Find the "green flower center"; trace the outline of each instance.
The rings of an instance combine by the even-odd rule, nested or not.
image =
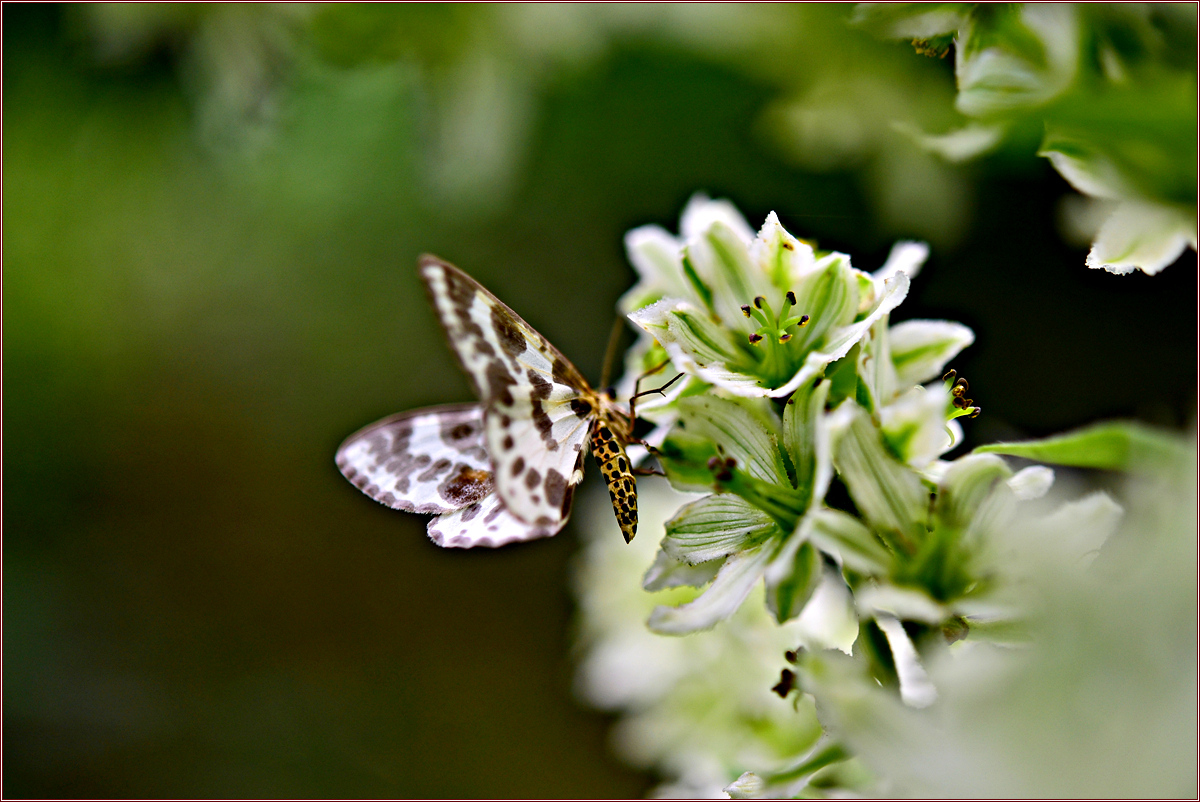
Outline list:
[[[778,315],[763,296],[757,296],[751,304],[740,306],[743,314],[760,324],[758,329],[748,335],[749,343],[762,351],[756,372],[774,386],[791,375],[794,360],[787,352],[787,346],[794,336],[794,331],[807,325],[810,319],[808,315],[788,315],[797,302],[794,292],[789,290],[785,294]]]

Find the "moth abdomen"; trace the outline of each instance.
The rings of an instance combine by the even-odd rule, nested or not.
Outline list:
[[[592,449],[608,487],[615,515],[626,542],[630,542],[636,534],[637,522],[637,510],[636,481],[630,469],[629,461],[624,448],[606,423],[601,421],[596,426],[591,439]]]

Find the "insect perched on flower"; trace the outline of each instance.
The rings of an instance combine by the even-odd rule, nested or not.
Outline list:
[[[337,450],[336,463],[343,475],[368,496],[394,509],[438,515],[427,526],[432,541],[446,547],[497,546],[556,534],[568,520],[575,488],[583,478],[583,457],[591,446],[608,485],[618,523],[627,542],[635,536],[637,523],[636,484],[625,446],[634,441],[630,416],[606,393],[598,393],[560,352],[501,301],[461,270],[428,254],[420,259],[420,271],[456,356],[475,386],[480,404],[440,406],[397,414],[377,422],[350,436]]]

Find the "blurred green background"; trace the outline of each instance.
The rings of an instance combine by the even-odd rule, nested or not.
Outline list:
[[[792,232],[851,254],[857,268],[876,269],[897,237],[929,240],[933,256],[894,318],[947,317],[973,326],[978,342],[954,363],[985,413],[966,425],[969,444],[1059,430],[1103,417],[1126,416],[1180,429],[1195,422],[1196,257],[1191,250],[1159,276],[1114,276],[1084,268],[1085,245],[1064,242],[1057,223],[1069,186],[1036,154],[1037,130],[969,166],[944,166],[890,127],[895,118],[944,126],[954,94],[953,66],[847,27],[848,7],[3,6],[4,28],[4,587],[4,794],[9,797],[197,796],[639,796],[654,780],[621,766],[606,748],[608,720],[572,700],[570,565],[577,534],[495,551],[442,551],[426,540],[423,517],[392,512],[366,499],[336,473],[332,452],[350,431],[394,411],[470,398],[414,271],[418,253],[429,250],[470,271],[597,380],[617,297],[634,281],[621,244],[626,229],[653,221],[672,229],[693,190],[733,200],[755,227],[772,208]]]

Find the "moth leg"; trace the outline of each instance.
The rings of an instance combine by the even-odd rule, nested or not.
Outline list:
[[[670,359],[642,374],[635,382],[635,393],[629,398],[630,412],[630,432],[636,423],[636,400],[640,397],[656,393],[665,396],[665,390],[685,375],[684,373],[680,373],[665,384],[657,388],[645,391],[639,391],[640,382],[647,377],[663,369],[666,365],[670,364]]]

